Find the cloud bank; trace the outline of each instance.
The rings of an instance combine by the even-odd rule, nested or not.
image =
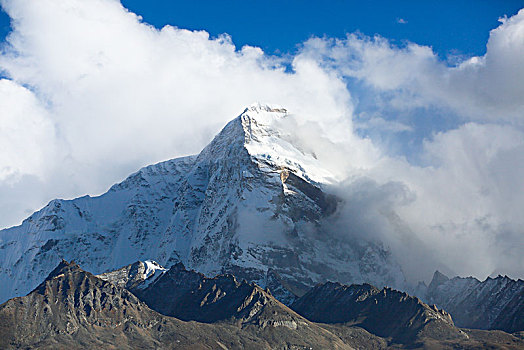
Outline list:
[[[0,227],[14,225],[54,197],[70,198],[88,193],[96,195],[141,166],[180,155],[197,153],[226,122],[241,112],[244,106],[258,100],[282,105],[298,116],[301,143],[318,149],[327,167],[346,180],[339,190],[349,203],[341,214],[349,222],[358,222],[359,234],[384,241],[402,261],[411,279],[428,278],[435,266],[453,268],[455,273],[483,278],[496,271],[524,278],[524,219],[521,214],[524,202],[524,11],[501,21],[501,25],[490,33],[486,56],[472,57],[453,65],[439,59],[430,48],[411,43],[399,48],[384,38],[372,38],[351,34],[346,39],[312,38],[292,57],[269,56],[257,47],[236,48],[228,35],[210,39],[208,33],[167,26],[159,30],[142,22],[140,17],[124,9],[118,0],[67,1],[49,0],[2,0],[2,6],[12,19],[13,27],[0,56],[0,168]]]

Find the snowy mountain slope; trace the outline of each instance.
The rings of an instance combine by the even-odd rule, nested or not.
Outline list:
[[[0,231],[0,283],[3,287],[0,291],[0,302],[12,296],[25,294],[37,285],[39,281],[55,267],[62,257],[77,261],[101,272],[129,263],[130,259],[136,262],[138,256],[144,260],[161,249],[155,241],[159,241],[167,225],[166,221],[172,212],[173,193],[194,161],[194,157],[185,157],[149,166],[128,177],[125,181],[114,186],[104,195],[94,198],[87,196],[71,200],[54,200],[41,210],[33,214],[19,226]]]
[[[275,273],[298,296],[317,281],[334,280],[346,283],[369,283],[402,287],[404,279],[401,269],[380,244],[356,239],[337,239],[342,235],[322,230],[322,219],[334,214],[342,203],[339,199],[325,192],[325,186],[337,180],[322,168],[314,153],[302,151],[294,142],[293,131],[283,128],[280,121],[288,115],[284,109],[256,104],[250,107],[229,123],[199,155],[175,159],[144,168],[110,189],[106,194],[93,198],[87,196],[73,200],[55,200],[28,218],[19,226],[0,231],[0,284],[8,286],[0,291],[0,301],[29,292],[51,271],[62,258],[75,261],[94,273],[102,273],[139,260],[153,259],[167,268],[179,262],[192,269],[211,275],[229,272],[264,286]]]

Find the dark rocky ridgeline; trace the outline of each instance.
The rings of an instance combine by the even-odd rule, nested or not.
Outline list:
[[[219,321],[232,320],[248,323],[264,322],[263,314],[267,313],[272,314],[271,319],[275,320],[274,315],[278,316],[280,322],[294,328],[305,322],[304,319],[278,301],[269,293],[253,283],[249,283],[244,280],[239,281],[231,274],[220,275],[213,278],[209,278],[200,273],[186,269],[182,263],[178,263],[170,268],[167,272],[145,288],[140,285],[130,290],[151,308],[162,314],[188,321],[195,321],[211,323]]]
[[[450,315],[444,311],[428,306],[415,297],[389,288],[380,289],[368,284],[347,286],[337,283],[328,282],[317,286],[293,303],[292,308],[300,314],[312,321],[331,324],[336,323],[362,327],[369,332],[381,337],[390,339],[394,343],[412,344],[418,343],[427,338],[441,341],[467,339],[467,334],[455,327]]]
[[[313,335],[325,337],[323,331],[327,330],[348,346],[360,349],[381,349],[392,348],[477,349],[481,348],[506,349],[524,348],[524,340],[503,332],[462,330],[455,327],[449,313],[421,302],[418,298],[387,288],[380,290],[368,284],[347,286],[336,283],[327,283],[314,288],[293,303],[292,307],[298,314],[279,302],[267,291],[252,283],[237,280],[233,275],[222,275],[210,278],[194,271],[189,271],[181,264],[177,264],[160,276],[144,282],[131,290],[151,307],[161,313],[182,319],[219,324],[230,324],[238,326],[244,331],[261,338],[283,337],[295,341],[299,337],[318,348],[323,348]]]
[[[297,348],[306,348],[317,345],[322,348],[333,348],[340,349],[349,348],[339,338],[296,315],[296,321],[308,323],[306,327],[298,327],[294,330],[301,335],[301,339],[286,332],[278,332],[283,327],[267,318],[265,324],[265,338],[259,337],[257,331],[246,331],[232,324],[206,324],[194,322],[186,322],[162,315],[152,310],[129,291],[82,270],[76,264],[63,261],[49,276],[46,280],[27,296],[14,298],[0,305],[0,349],[25,348],[72,349],[80,348],[143,349],[150,348],[154,349],[179,348],[193,349],[250,348],[254,349]]]
[[[180,264],[166,271],[150,262],[132,264],[116,271],[104,274],[104,280],[84,271],[76,264],[62,261],[43,282],[27,296],[14,298],[0,305],[0,349],[26,349],[30,348],[59,349],[97,348],[104,349],[311,349],[378,349],[393,348],[476,349],[482,348],[503,349],[524,349],[524,340],[501,331],[458,330],[447,314],[432,308],[413,297],[388,289],[379,290],[369,285],[351,286],[330,283],[316,287],[292,304],[296,309],[313,320],[330,324],[314,323],[279,302],[268,292],[253,284],[238,280],[231,275],[223,275],[212,278],[187,270]],[[152,267],[159,269],[154,273],[150,272]],[[157,310],[150,309],[146,302]]]
[[[461,329],[456,327],[448,313],[423,303],[420,299],[389,288],[379,289],[368,284],[347,286],[329,282],[315,287],[294,302],[291,307],[301,315],[315,322],[339,337],[346,343],[357,348],[374,349],[398,348],[451,349],[524,349],[524,334],[510,334],[500,331]]]
[[[130,292],[113,284],[106,282],[79,268],[76,264],[63,261],[49,276],[46,280],[27,296],[12,299],[0,306],[0,348],[42,348],[55,349],[100,348],[136,349],[141,348],[217,348],[222,344],[235,344],[240,347],[246,345],[255,348],[256,344],[253,340],[240,338],[222,329],[214,329],[208,325],[192,324],[165,317],[151,310]]]
[[[236,325],[245,332],[257,337],[266,338],[285,339],[292,344],[307,344],[317,346],[321,344],[331,344],[341,347],[347,347],[338,338],[312,322],[307,320],[280,302],[269,292],[252,283],[237,280],[233,275],[227,274],[209,278],[200,273],[185,268],[183,264],[178,263],[151,283],[144,281],[145,288],[140,285],[130,290],[151,308],[164,315],[175,317],[182,320]]]
[[[495,278],[488,278],[482,282],[475,278],[471,277],[464,278],[460,277],[449,278],[440,272],[436,271],[431,282],[426,291],[424,299],[445,309],[451,314],[457,326],[467,328],[503,330],[510,333],[524,331],[524,280],[514,280],[506,276],[499,276]]]

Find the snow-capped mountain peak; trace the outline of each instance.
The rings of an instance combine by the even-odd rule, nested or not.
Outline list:
[[[293,128],[299,118],[290,114],[283,108],[255,103],[226,125],[222,130],[199,155],[178,158],[143,168],[99,197],[84,197],[72,200],[56,200],[32,215],[20,226],[0,231],[0,256],[3,263],[0,273],[0,285],[8,286],[0,291],[0,301],[26,293],[37,285],[56,265],[62,258],[76,261],[95,273],[102,273],[138,261],[153,259],[167,268],[179,262],[190,268],[211,275],[228,271],[266,287],[270,268],[296,295],[317,282],[332,280],[348,283],[369,282],[378,285],[402,286],[404,278],[399,266],[379,244],[371,242],[338,241],[338,235],[325,230],[322,225],[323,220],[336,212],[341,200],[326,192],[326,185],[334,181],[332,175],[323,168],[313,151],[304,151],[303,142]]]
[[[288,116],[287,110],[283,108],[266,105],[262,105],[258,103],[247,107],[244,111],[238,118],[242,125],[244,131],[246,143],[255,142],[263,142],[263,137],[271,133],[271,126],[275,124],[278,121]]]
[[[311,150],[307,151],[302,146],[305,140],[299,138],[293,129],[297,125],[289,119],[296,120],[300,118],[290,114],[286,109],[278,106],[257,103],[246,108],[238,118],[242,126],[244,139],[244,146],[252,158],[261,164],[267,164],[272,168],[287,169],[306,180],[319,184],[327,184],[335,182],[333,174],[325,169]]]

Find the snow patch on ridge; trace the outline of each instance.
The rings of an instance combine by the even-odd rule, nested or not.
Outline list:
[[[158,272],[163,273],[168,270],[167,269],[162,267],[161,265],[156,262],[152,260],[146,260],[144,262],[146,269],[144,273],[144,279],[147,279]]]
[[[137,289],[144,289],[156,281],[161,276],[169,270],[152,260],[145,260],[144,263],[146,269],[144,273],[144,282],[139,285]]]

